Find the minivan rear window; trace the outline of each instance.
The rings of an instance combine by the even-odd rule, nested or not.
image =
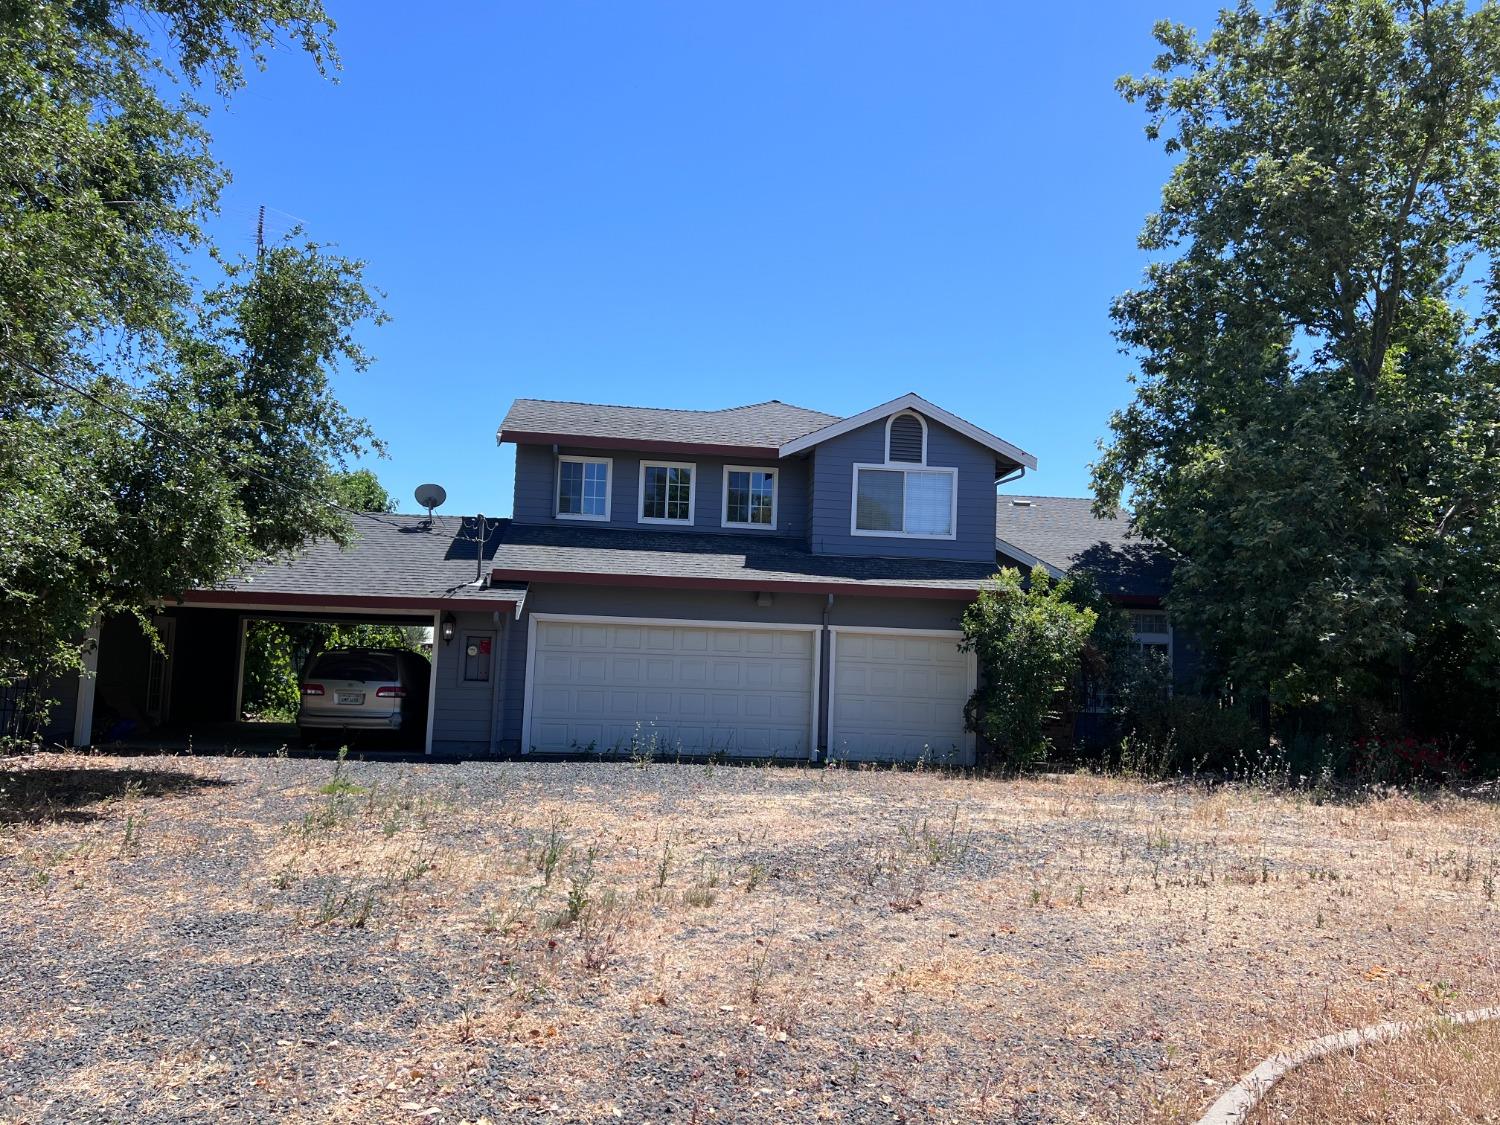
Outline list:
[[[314,662],[310,675],[330,679],[399,682],[396,656],[392,654],[351,651],[331,651],[319,655]]]

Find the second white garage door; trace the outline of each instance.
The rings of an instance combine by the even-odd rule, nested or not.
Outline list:
[[[924,756],[935,762],[973,763],[974,737],[964,730],[963,708],[976,682],[974,656],[957,651],[958,634],[887,631],[865,632],[836,627],[833,642],[833,667],[829,746],[832,757],[860,760],[916,760]]]
[[[814,725],[815,630],[627,622],[534,615],[524,748],[541,751],[627,753],[648,743],[656,754],[724,752],[760,756],[808,757]]]

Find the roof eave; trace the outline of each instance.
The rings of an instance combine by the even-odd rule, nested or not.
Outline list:
[[[181,604],[220,607],[298,606],[394,612],[482,607],[491,604],[515,605],[518,613],[525,600],[526,590],[487,591],[484,597],[455,598],[432,595],[377,595],[314,593],[266,590],[196,589],[185,592],[180,599]]]
[[[913,586],[904,584],[772,579],[723,579],[693,576],[646,574],[626,574],[579,571],[547,571],[497,568],[491,573],[494,581],[558,582],[562,584],[652,588],[701,589],[826,594],[848,594],[873,597],[963,600],[972,600],[982,588],[977,583],[972,587]]]
[[[779,457],[788,457],[892,414],[909,409],[928,416],[996,453],[1030,469],[1037,469],[1037,460],[1033,455],[913,393],[908,394],[813,431],[780,446]]]
[[[1065,571],[1046,561],[1003,539],[996,537],[996,550],[1028,566],[1034,567],[1038,565],[1042,566],[1052,578],[1057,579],[1064,577]]]
[[[502,428],[497,433],[497,443],[504,443],[565,446],[592,449],[607,449],[664,454],[669,453],[732,458],[774,460],[780,456],[779,448],[773,445],[759,446],[642,439],[507,429]]]

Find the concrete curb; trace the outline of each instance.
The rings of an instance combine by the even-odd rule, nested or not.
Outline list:
[[[1334,1034],[1299,1044],[1286,1052],[1272,1056],[1259,1064],[1213,1104],[1196,1125],[1241,1125],[1255,1107],[1278,1081],[1295,1068],[1335,1052],[1397,1039],[1415,1030],[1446,1024],[1464,1025],[1500,1019],[1500,1007],[1490,1007],[1414,1022],[1391,1022]]]

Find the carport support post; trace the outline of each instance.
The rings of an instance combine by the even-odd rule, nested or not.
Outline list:
[[[436,692],[438,680],[438,666],[443,645],[441,611],[433,613],[433,649],[431,662],[424,753],[430,756],[433,752],[433,740],[436,705]]]
[[[81,655],[84,668],[80,675],[78,689],[75,702],[74,721],[71,740],[74,747],[83,747],[91,745],[99,646],[101,627],[97,618],[85,634]]]
[[[245,665],[248,634],[248,620],[242,615],[239,621],[238,655],[236,665],[236,686],[234,720],[237,724],[242,721],[244,716],[243,704],[244,692]],[[299,675],[302,670],[298,669]]]

